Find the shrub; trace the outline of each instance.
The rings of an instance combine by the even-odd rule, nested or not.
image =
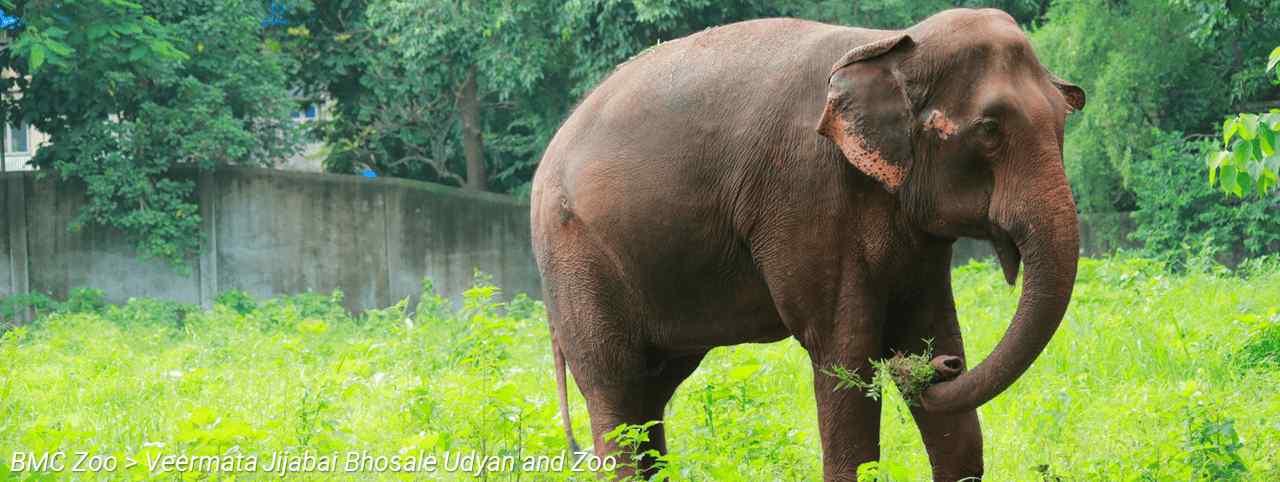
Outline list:
[[[1188,141],[1180,133],[1156,131],[1157,141],[1149,156],[1134,161],[1135,176],[1131,179],[1131,186],[1136,195],[1137,210],[1132,215],[1138,226],[1130,238],[1143,242],[1146,254],[1168,262],[1172,268],[1182,269],[1194,254],[1204,252],[1214,255],[1221,262],[1234,265],[1247,258],[1265,255],[1280,248],[1280,197],[1274,196],[1263,199],[1227,199],[1205,182],[1203,170],[1205,155],[1217,147],[1212,141]]]
[[[58,306],[58,311],[73,313],[102,313],[108,304],[105,301],[105,294],[103,290],[87,288],[76,288],[71,291],[67,300]]]
[[[12,325],[17,324],[17,319],[29,309],[33,310],[38,319],[42,314],[54,311],[57,305],[56,301],[46,295],[39,293],[23,293],[7,296],[0,300],[0,315],[3,319],[1,325]]]
[[[171,301],[146,298],[132,298],[124,306],[111,306],[104,311],[107,319],[121,325],[129,325],[134,324],[161,327],[181,327],[188,316],[200,310],[196,305],[180,303]]]
[[[238,289],[234,289],[223,292],[215,298],[215,305],[224,306],[243,315],[246,315],[254,311],[257,307],[257,302],[247,292]]]
[[[1235,359],[1240,366],[1247,368],[1267,367],[1280,368],[1280,320],[1280,316],[1273,316],[1272,319],[1258,322],[1251,330],[1243,347],[1235,354]]]

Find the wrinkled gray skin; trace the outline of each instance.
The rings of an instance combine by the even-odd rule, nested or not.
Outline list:
[[[996,10],[950,10],[903,31],[866,30],[790,19],[766,19],[724,26],[664,44],[622,66],[585,99],[554,137],[536,174],[532,196],[533,243],[544,285],[563,404],[565,362],[587,401],[596,452],[604,456],[617,448],[601,436],[618,424],[660,420],[669,397],[712,347],[795,337],[812,357],[826,480],[853,480],[858,464],[879,458],[879,403],[854,390],[833,390],[836,381],[820,371],[836,364],[870,375],[868,360],[924,349],[922,339],[932,339],[945,382],[930,386],[913,412],[938,481],[982,475],[982,440],[975,408],[999,394],[1029,367],[1053,335],[1067,307],[1075,277],[1078,247],[1076,210],[1063,169],[1062,140],[1065,116],[1084,106],[1084,92],[1047,72],[1035,57],[1025,35],[1008,15]],[[1025,259],[1023,291],[1007,333],[987,359],[967,372],[950,282],[951,245],[958,236],[992,240],[1011,285]],[[658,425],[648,446],[665,452],[665,426]]]

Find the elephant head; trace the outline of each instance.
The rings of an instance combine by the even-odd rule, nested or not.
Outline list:
[[[1015,316],[992,354],[976,367],[949,381],[930,386],[921,399],[926,411],[952,412],[972,409],[995,397],[1020,376],[1043,350],[1061,322],[1072,293],[1078,258],[1078,231],[1076,210],[1064,171],[1062,148],[1065,117],[1085,105],[1084,91],[1051,75],[1038,61],[1025,34],[1006,13],[996,10],[954,10],[940,13],[904,31],[890,32],[879,40],[852,49],[834,65],[829,79],[827,103],[817,131],[838,145],[851,165],[874,179],[897,198],[906,218],[921,230],[941,238],[971,237],[992,241],[1008,284],[1016,282],[1020,262],[1026,265],[1023,287]]]

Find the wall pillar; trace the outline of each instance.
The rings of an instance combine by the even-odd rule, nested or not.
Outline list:
[[[197,183],[198,201],[201,219],[201,233],[202,237],[200,245],[198,274],[200,291],[199,296],[201,306],[206,309],[212,308],[214,301],[219,293],[218,280],[217,212],[215,204],[217,196],[216,190],[217,186],[214,173],[210,171],[200,171]]]
[[[25,186],[25,176],[9,176],[6,180],[5,193],[6,218],[8,222],[7,231],[8,238],[10,266],[10,285],[12,289],[12,294],[24,294],[30,292],[29,264]],[[26,322],[32,320],[32,314],[29,307],[24,313],[18,315],[21,321]]]

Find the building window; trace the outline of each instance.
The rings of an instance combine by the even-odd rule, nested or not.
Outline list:
[[[292,118],[297,121],[308,121],[315,120],[318,116],[318,107],[315,103],[305,105],[304,110],[292,112]]]
[[[17,126],[11,125],[7,125],[7,132],[8,148],[9,152],[18,153],[25,153],[29,152],[29,140],[28,136],[29,128],[29,124],[22,123]]]

